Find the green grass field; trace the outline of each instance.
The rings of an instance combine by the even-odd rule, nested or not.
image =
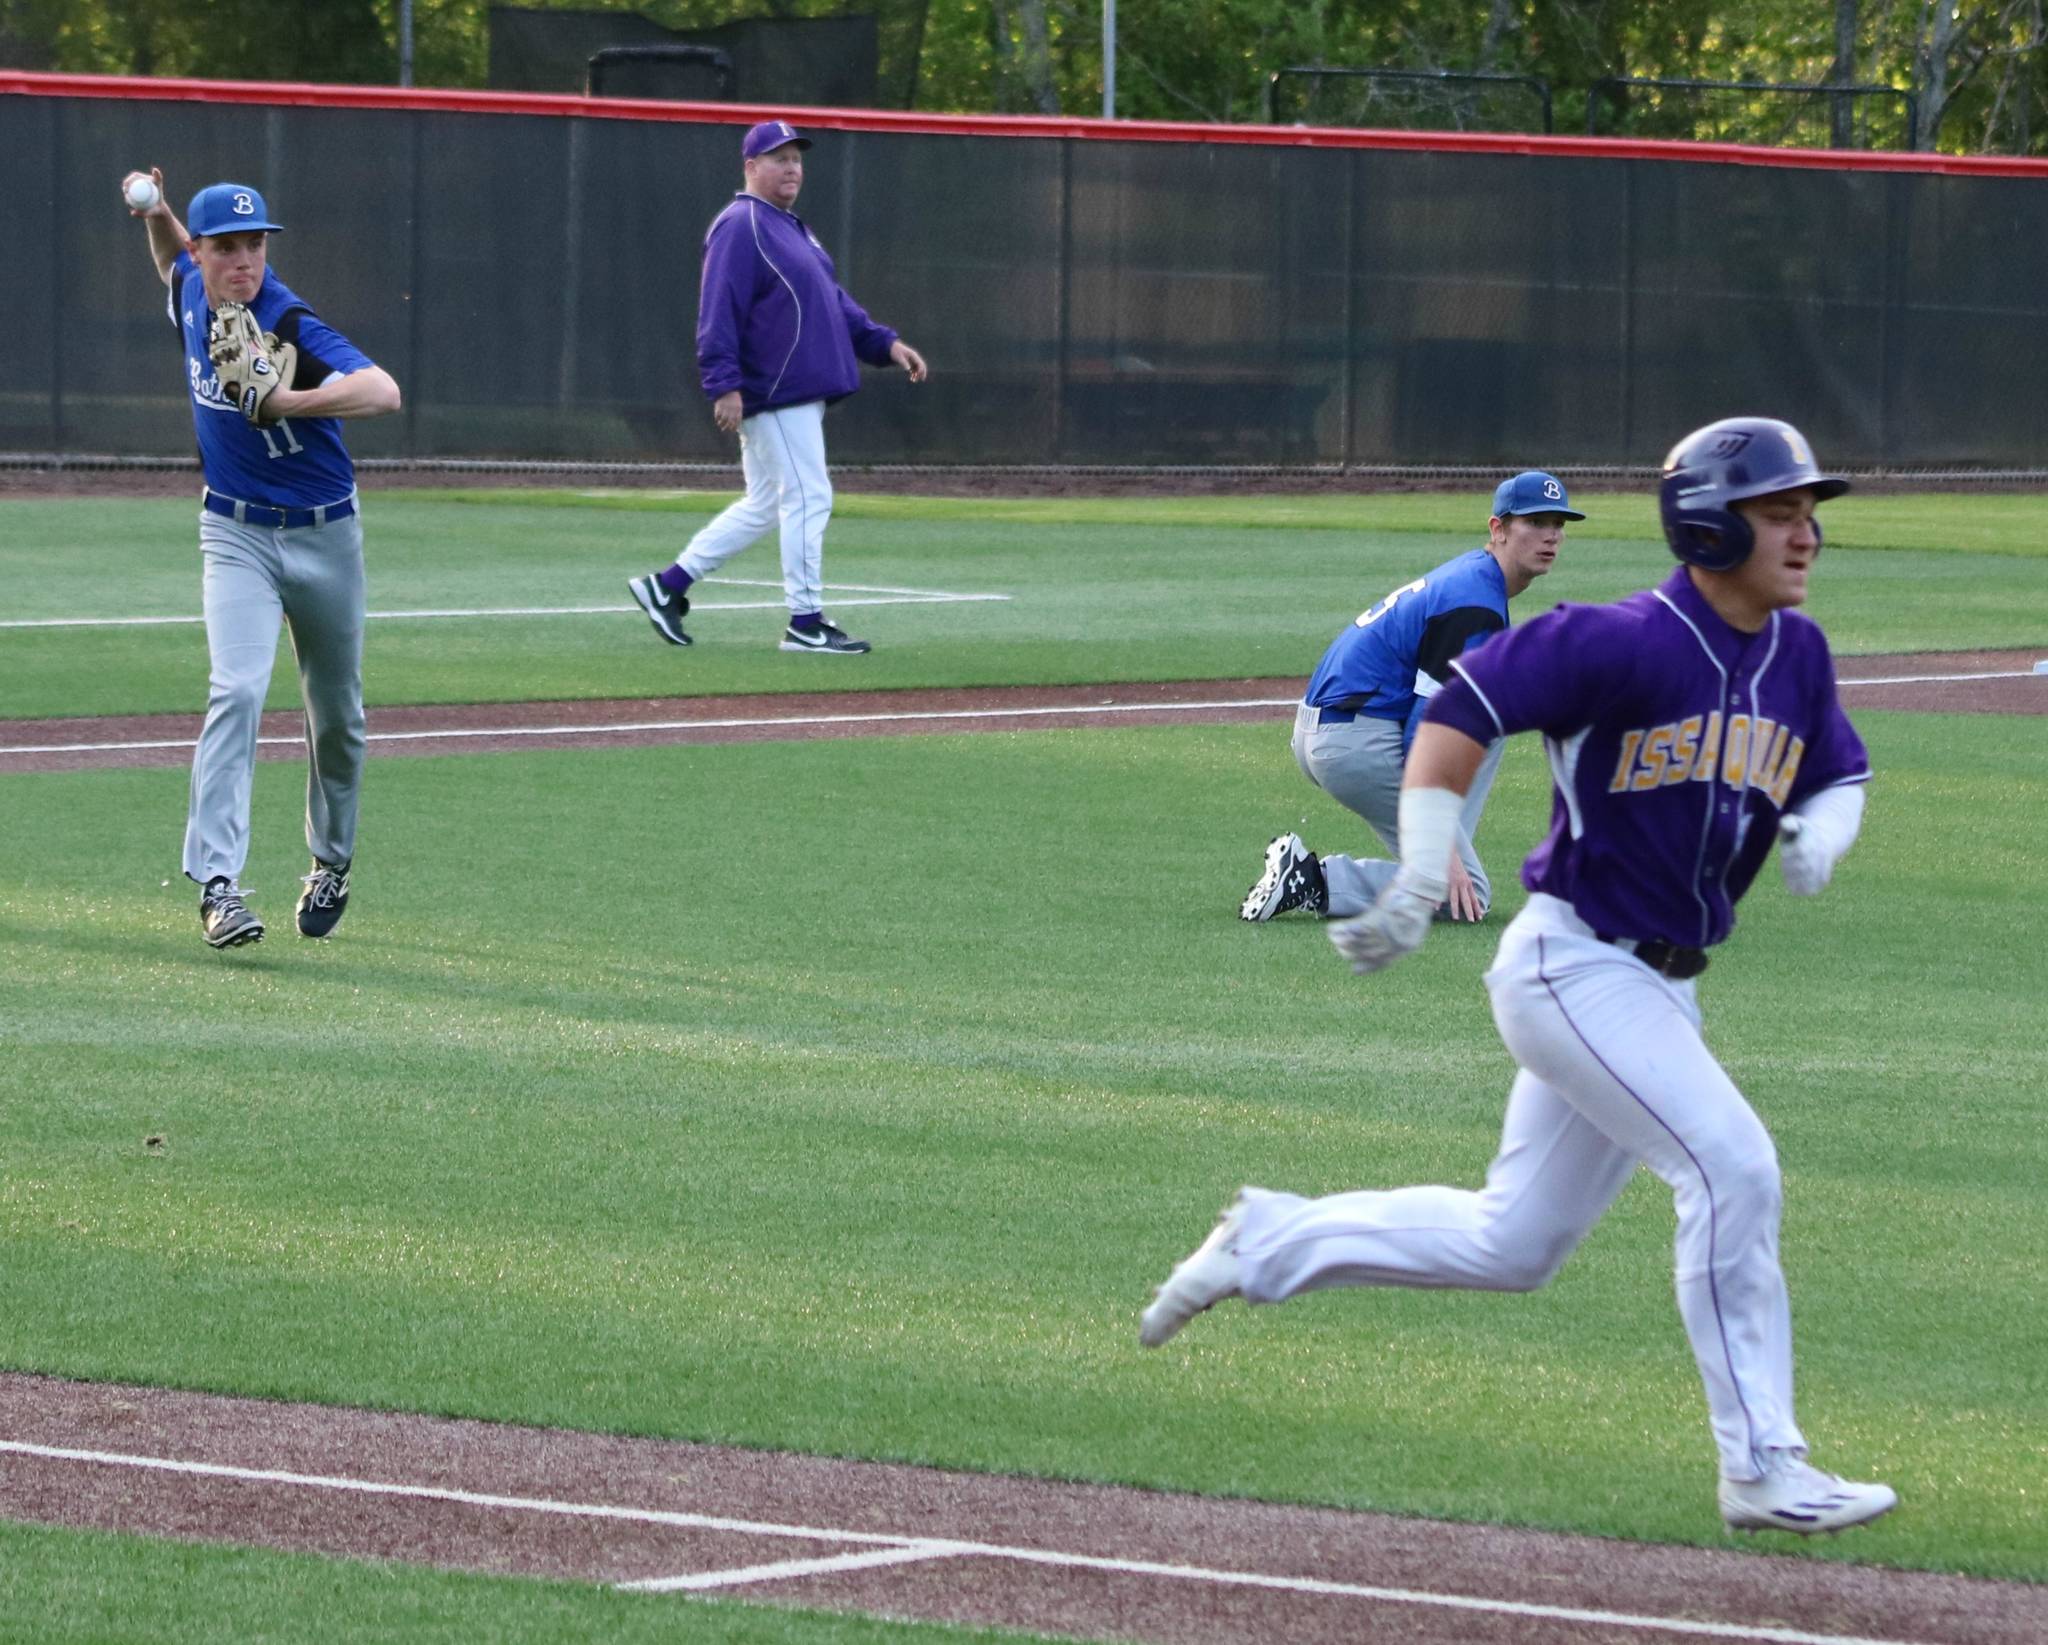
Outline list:
[[[1363,828],[1301,782],[1275,724],[378,761],[369,772],[356,902],[335,942],[206,950],[177,863],[186,785],[180,770],[0,778],[0,1367],[1711,1544],[1720,1542],[1703,1403],[1671,1299],[1669,1194],[1643,1175],[1548,1290],[1526,1297],[1355,1291],[1214,1314],[1157,1355],[1135,1349],[1136,1311],[1241,1180],[1304,1190],[1480,1178],[1511,1072],[1478,980],[1498,930],[1441,930],[1402,968],[1353,979],[1310,922],[1244,927],[1234,907],[1275,830],[1342,847]],[[1821,1462],[1897,1483],[1905,1505],[1877,1527],[1794,1555],[2048,1580],[2047,1058],[2042,720],[1862,714],[1879,773],[1862,842],[1822,899],[1795,903],[1769,870],[1703,985],[1711,1041],[1772,1126],[1783,1158],[1803,1419]],[[372,703],[1305,673],[1336,626],[1386,588],[1476,540],[1464,498],[999,504],[846,497],[826,561],[833,581],[1011,594],[1007,603],[846,608],[879,649],[861,662],[781,657],[774,611],[703,612],[690,652],[659,646],[637,613],[375,622],[367,665]],[[10,1528],[0,1531],[0,1611],[36,1638],[132,1637],[111,1608],[140,1607],[157,1639],[206,1638],[212,1588],[353,1640],[416,1624],[422,1637],[649,1637],[667,1611],[629,1597]],[[1945,498],[1844,501],[1813,607],[1846,653],[2048,643],[2048,502]],[[703,517],[703,499],[458,498],[372,499],[372,608],[608,605]],[[190,506],[76,501],[0,508],[0,555],[18,619],[91,615],[113,585],[128,616],[197,612]],[[9,715],[196,709],[205,668],[197,627],[0,629]],[[1612,596],[1664,573],[1640,500],[1590,497],[1561,569],[1516,607]],[[282,929],[302,871],[300,768],[259,767],[251,900]],[[1540,751],[1512,748],[1479,842],[1503,881],[1547,815]],[[701,1613],[720,1639],[868,1640],[886,1629],[721,1606]],[[373,1621],[351,1634],[331,1594],[354,1588]],[[729,569],[772,580],[769,545]]]
[[[831,610],[877,646],[846,682],[875,688],[1306,675],[1337,626],[1392,587],[1484,537],[1486,500],[1422,496],[997,502],[846,495],[833,525],[825,566],[831,583],[1005,597],[965,603],[860,605],[861,595],[833,596]],[[372,612],[543,609],[555,615],[375,619],[365,674],[372,704],[818,690],[817,660],[780,655],[780,574],[772,543],[755,547],[725,569],[750,583],[699,589],[689,651],[660,645],[630,602],[624,580],[672,558],[721,497],[553,494],[391,493],[370,496],[365,519]],[[1833,547],[1818,574],[1814,608],[1843,654],[2032,645],[2048,623],[2048,498],[1845,498],[1826,509]],[[198,616],[200,605],[194,502],[7,503],[0,556],[12,623]],[[205,642],[196,621],[148,627],[3,627],[10,717],[187,710],[203,705]],[[1643,497],[1576,497],[1592,518],[1569,535],[1559,568],[1516,603],[1519,618],[1563,599],[1609,600],[1662,576],[1670,563]],[[272,705],[296,704],[296,681],[285,646]]]

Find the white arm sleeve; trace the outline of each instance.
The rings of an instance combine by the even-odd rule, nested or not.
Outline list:
[[[1827,788],[1805,800],[1792,812],[1805,823],[1805,831],[1817,833],[1834,858],[1838,859],[1848,851],[1857,837],[1866,803],[1867,786],[1860,782]]]
[[[1447,788],[1404,788],[1399,797],[1398,824],[1402,862],[1398,877],[1401,885],[1433,903],[1441,902],[1449,891],[1449,864],[1456,842],[1465,797]]]
[[[1860,783],[1832,786],[1810,797],[1779,820],[1781,866],[1788,889],[1796,895],[1814,895],[1827,884],[1838,861],[1848,851],[1858,835],[1866,801],[1866,786]]]

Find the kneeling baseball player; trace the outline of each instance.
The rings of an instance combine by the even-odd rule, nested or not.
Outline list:
[[[1454,659],[1508,627],[1508,604],[1554,567],[1569,522],[1582,520],[1560,479],[1531,469],[1501,482],[1493,495],[1486,543],[1393,590],[1353,620],[1325,649],[1299,706],[1290,747],[1306,778],[1366,821],[1396,859],[1400,852],[1398,805],[1403,769],[1429,700],[1448,681]],[[1297,909],[1337,918],[1360,914],[1393,877],[1398,861],[1309,852],[1299,836],[1287,832],[1269,842],[1261,875],[1240,903],[1240,918],[1257,923]],[[1491,904],[1491,883],[1473,842],[1504,745],[1496,741],[1475,777],[1463,807],[1441,918],[1482,920]]]
[[[1487,983],[1499,1032],[1519,1067],[1485,1188],[1414,1187],[1309,1198],[1245,1187],[1206,1241],[1171,1273],[1142,1317],[1141,1343],[1155,1348],[1225,1297],[1270,1304],[1321,1287],[1386,1285],[1526,1291],[1546,1284],[1642,1164],[1671,1186],[1677,1207],[1677,1299],[1707,1397],[1720,1468],[1719,1511],[1731,1530],[1835,1531],[1876,1519],[1897,1503],[1889,1485],[1848,1481],[1812,1466],[1794,1411],[1791,1318],[1778,1252],[1782,1178],[1770,1133],[1704,1043],[1695,984],[1775,842],[1789,890],[1817,894],[1858,833],[1869,770],[1864,746],[1838,703],[1832,659],[1820,627],[1799,613],[1822,543],[1814,506],[1849,489],[1819,470],[1800,432],[1781,421],[1743,416],[1692,432],[1666,458],[1659,496],[1665,537],[1681,565],[1662,585],[1607,606],[1561,606],[1459,659],[1418,734],[1400,798],[1401,868],[1367,911],[1328,930],[1358,974],[1379,970],[1422,944],[1446,885],[1464,799],[1492,739],[1534,729],[1543,735],[1557,785],[1551,830],[1522,866],[1529,902],[1504,933]]]

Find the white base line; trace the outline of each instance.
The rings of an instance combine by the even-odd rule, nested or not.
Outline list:
[[[1765,1641],[1773,1645],[1912,1645],[1908,1642],[1774,1627],[1705,1622],[1333,1582],[924,1537],[893,1536],[678,1512],[569,1502],[227,1465],[0,1440],[0,1452],[55,1460],[566,1516],[737,1531],[769,1536],[870,1544],[897,1558],[862,1560],[868,1564],[896,1563],[945,1556],[977,1556],[1053,1566],[1391,1602],[1731,1640]],[[650,1590],[767,1580],[774,1567],[765,1566],[617,1585]],[[818,1560],[785,1561],[783,1575],[800,1575],[821,1567]]]
[[[1838,690],[1858,686],[1961,682],[2034,677],[2030,670],[1930,675],[1838,679]]]
[[[1029,718],[1066,715],[1087,716],[1169,711],[1180,712],[1290,708],[1298,706],[1297,698],[996,708],[832,715],[655,721],[563,726],[475,728],[368,733],[369,743],[456,740],[536,739],[599,734],[627,734],[701,730]],[[39,745],[0,745],[0,757],[73,753],[102,753],[192,749],[197,739],[163,739],[137,741]],[[2020,672],[1995,674],[1903,677],[1838,682],[1838,690],[1855,686],[2034,677]],[[258,746],[303,748],[303,736],[259,737]]]
[[[915,1542],[902,1547],[871,1550],[867,1552],[781,1562],[681,1576],[646,1579],[615,1584],[620,1591],[653,1592],[698,1591],[762,1581],[773,1581],[881,1567],[954,1556],[971,1550],[955,1543]]]
[[[1107,704],[775,717],[676,720],[571,726],[456,729],[369,733],[367,742],[515,739],[698,730],[976,720],[1079,715],[1110,715],[1148,712],[1291,708],[1295,698],[1172,703]],[[43,745],[0,745],[0,757],[16,755],[192,749],[197,739],[166,739],[145,741]],[[304,747],[303,736],[259,737],[258,746]]]

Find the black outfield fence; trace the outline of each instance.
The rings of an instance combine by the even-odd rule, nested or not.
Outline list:
[[[2048,165],[1782,163],[1737,163],[1710,150],[1536,138],[1369,142],[1333,135],[1044,121],[926,122],[818,115],[801,209],[860,300],[926,352],[934,374],[922,387],[881,372],[832,416],[832,457],[843,464],[1654,465],[1681,431],[1730,412],[1773,412],[1801,423],[1830,463],[2048,468],[2048,292],[2024,248],[2048,244]],[[702,230],[739,184],[739,131],[773,111],[734,105],[681,118],[637,105],[442,96],[436,106],[351,105],[322,95],[295,102],[64,94],[38,76],[0,75],[0,181],[13,207],[18,251],[0,265],[0,304],[10,316],[0,377],[0,452],[182,454],[192,447],[178,351],[140,229],[120,207],[115,184],[131,166],[162,165],[178,208],[200,184],[227,178],[256,183],[283,224],[272,266],[404,385],[404,413],[351,430],[364,457],[714,462],[731,460],[698,390],[692,345]]]

